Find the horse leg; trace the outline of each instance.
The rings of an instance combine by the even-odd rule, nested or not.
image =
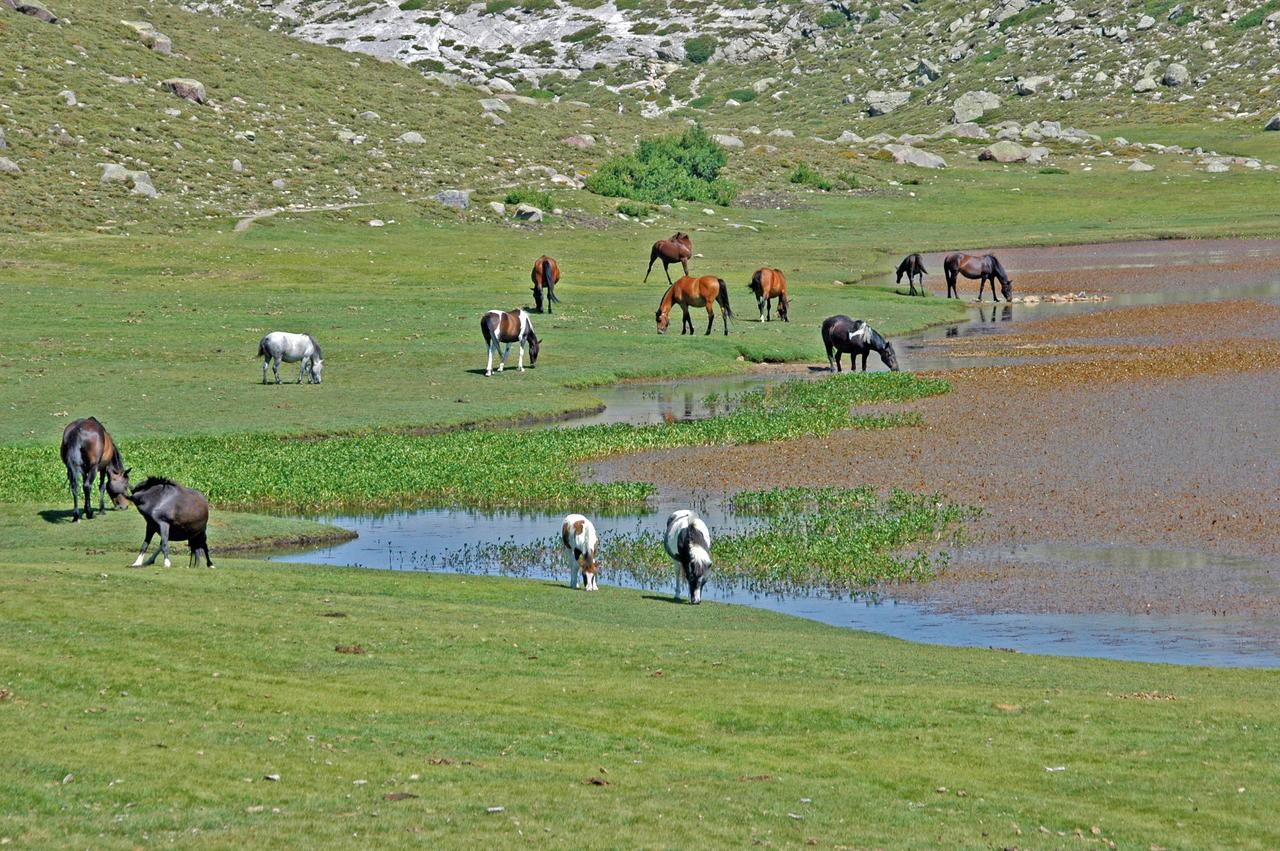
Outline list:
[[[865,373],[867,369],[867,362],[869,351],[864,351],[861,356],[862,358],[862,371]]]
[[[683,572],[683,567],[678,563],[676,564],[675,583],[675,588],[673,598],[677,601],[681,600],[681,595]]]
[[[272,368],[274,376],[275,384],[278,385],[281,383],[280,379],[279,370],[281,359],[277,356],[272,356]]]
[[[768,304],[768,300],[762,296],[757,297],[758,308],[760,313],[759,320],[761,323],[766,321],[765,315]]]
[[[714,324],[714,311],[712,306],[713,302],[709,301],[707,304],[706,308],[708,315],[708,324],[705,335],[710,335]],[[725,333],[727,336],[727,316],[725,319]]]
[[[485,374],[487,376],[491,376],[493,372],[492,363],[496,347],[492,338],[491,338],[487,347],[487,362]]]
[[[81,484],[83,489],[84,505],[87,519],[93,519],[93,512],[91,500],[95,471],[91,468],[86,474],[82,474]]]
[[[263,361],[262,368],[262,384],[265,385],[268,383],[267,377],[268,369],[268,364],[270,360],[270,356],[266,356]]]
[[[670,285],[674,284],[673,283],[670,277],[669,270],[669,262],[663,257],[664,271]]]
[[[162,552],[164,557],[163,564],[165,568],[171,568],[171,562],[169,556],[169,546],[170,524],[160,520],[159,525],[161,537],[160,547],[158,553]],[[150,560],[154,562],[155,556]]]
[[[509,352],[511,343],[506,343],[498,368],[498,372],[504,371],[505,363],[509,356]]]
[[[728,314],[724,309],[721,312],[724,334],[726,336],[728,336],[728,329],[727,325],[728,319]],[[711,311],[710,305],[708,308],[709,312]]]
[[[687,259],[682,259],[680,260],[684,272],[684,276],[688,277],[690,275],[689,270],[688,263]]]
[[[105,495],[107,475],[107,471],[105,467],[99,471],[99,511],[105,511]]]
[[[298,377],[295,383],[301,385],[304,374],[306,367],[307,360],[304,356],[299,362],[299,370]]]
[[[149,547],[151,539],[158,529],[154,522],[148,518],[147,522],[144,542],[134,563],[130,567],[140,567],[144,565],[144,557]],[[154,562],[154,556],[150,562],[145,562],[148,564]]]
[[[682,335],[694,333],[694,328],[687,305],[682,305]]]
[[[72,468],[68,468],[67,474],[68,478],[69,486],[73,502],[73,522],[80,523],[79,495],[78,497],[79,486]]]
[[[523,340],[517,341],[518,357],[518,372],[524,372],[523,361],[523,357],[525,345]]]

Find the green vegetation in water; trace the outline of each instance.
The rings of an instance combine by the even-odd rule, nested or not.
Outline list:
[[[717,42],[713,36],[706,35],[695,37],[685,40],[684,45],[687,59],[693,64],[702,64],[708,61],[716,50]]]
[[[524,203],[534,206],[548,213],[555,207],[554,199],[549,192],[528,187],[511,189],[505,196],[504,200],[506,204],[517,205]]]
[[[428,435],[377,433],[327,436],[304,440],[255,434],[132,440],[123,452],[136,477],[161,474],[202,490],[219,507],[267,507],[286,510],[311,511],[348,506],[372,507],[414,503],[482,506],[573,507],[638,506],[654,491],[651,485],[636,483],[582,483],[578,466],[609,455],[687,446],[747,444],[826,434],[842,428],[875,428],[918,424],[918,415],[851,415],[852,405],[920,398],[948,391],[948,382],[902,373],[839,375],[812,381],[796,380],[739,395],[728,413],[705,420],[646,426],[619,424],[557,429],[470,430]],[[8,499],[53,502],[66,495],[65,472],[46,446],[0,447],[0,490]]]
[[[639,142],[636,152],[607,160],[586,182],[586,188],[594,193],[610,197],[624,197],[656,204],[668,204],[681,200],[709,203],[725,206],[731,203],[736,194],[736,185],[719,176],[728,159],[725,150],[700,127],[694,126],[678,136],[664,136]]]
[[[789,177],[789,183],[803,185],[823,191],[830,191],[833,187],[832,182],[821,174],[818,170],[806,163],[801,163],[794,168]]]

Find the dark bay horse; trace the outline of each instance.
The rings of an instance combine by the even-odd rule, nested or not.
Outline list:
[[[789,322],[788,313],[789,304],[786,280],[780,269],[766,267],[755,271],[748,288],[755,294],[760,312],[760,321],[765,322],[767,315],[771,315],[771,300],[777,297],[779,318],[784,322]]]
[[[695,278],[685,276],[677,280],[666,292],[655,315],[658,333],[664,335],[669,325],[669,315],[674,305],[679,304],[683,310],[682,335],[696,333],[689,312],[689,307],[705,307],[708,314],[708,325],[705,334],[710,335],[714,321],[714,305],[719,303],[724,327],[724,335],[728,336],[727,319],[734,317],[730,309],[727,285],[724,280],[714,276]]]
[[[893,346],[881,335],[862,320],[856,320],[844,315],[836,315],[825,320],[820,328],[831,371],[841,371],[841,355],[848,352],[851,357],[851,371],[857,371],[857,356],[862,356],[862,370],[866,371],[867,358],[870,351],[876,351],[885,365],[892,371],[899,371],[899,366]]]
[[[964,275],[967,279],[980,279],[979,301],[981,301],[985,285],[990,281],[993,300],[999,301],[995,287],[995,280],[1000,280],[1001,289],[1006,301],[1010,301],[1013,289],[1012,282],[999,260],[992,253],[980,256],[961,253],[954,253],[946,256],[944,260],[944,273],[947,284],[947,297],[958,297],[957,288],[957,275]]]
[[[895,284],[899,284],[905,273],[908,279],[910,290],[909,295],[916,296],[915,279],[920,278],[920,291],[918,295],[925,296],[927,292],[923,286],[923,277],[928,273],[924,266],[923,259],[919,253],[913,253],[904,258],[897,267]]]
[[[100,510],[105,510],[104,494],[108,494],[118,508],[127,508],[128,478],[129,470],[125,468],[119,451],[110,435],[96,418],[89,417],[71,422],[64,430],[61,443],[60,456],[66,468],[73,504],[74,523],[80,521],[80,512],[77,502],[77,494],[82,488],[85,513],[92,520],[91,494],[95,475],[98,479]]]
[[[171,567],[168,546],[170,540],[188,541],[191,554],[190,564],[197,564],[202,552],[207,566],[213,569],[206,536],[209,511],[208,501],[200,491],[184,487],[166,478],[150,477],[134,488],[129,498],[146,521],[146,530],[144,542],[137,558],[131,566],[138,567],[153,563],[160,554],[164,554],[164,567]],[[158,532],[161,537],[160,546],[150,559],[143,562],[152,537]]]
[[[506,344],[497,370],[502,373],[512,343],[516,343],[518,348],[518,370],[524,372],[523,361],[525,345],[528,346],[531,366],[536,364],[540,346],[540,342],[534,330],[528,313],[523,308],[505,312],[494,310],[488,311],[481,319],[482,334],[488,349],[488,360],[485,375],[490,377],[493,373],[492,362],[502,343]]]
[[[531,274],[536,312],[543,313],[543,288],[547,294],[547,314],[553,313],[551,305],[560,301],[554,293],[554,285],[560,281],[560,271],[555,260],[547,255],[543,255],[534,262]]]
[[[677,232],[670,239],[657,241],[653,244],[648,268],[644,279],[646,283],[655,261],[661,259],[670,285],[672,283],[667,267],[672,263],[679,262],[682,266],[685,277],[689,276],[688,260],[692,257],[692,247],[690,238],[686,233]]]

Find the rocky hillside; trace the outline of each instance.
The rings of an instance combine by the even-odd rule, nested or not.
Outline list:
[[[651,117],[671,112],[747,115],[747,124],[768,115],[814,131],[844,129],[853,121],[870,121],[866,129],[916,129],[952,120],[957,99],[972,91],[960,120],[996,112],[1000,119],[1060,118],[1079,122],[1232,120],[1262,124],[1278,110],[1280,72],[1280,2],[1273,0],[1182,2],[1175,0],[1050,0],[977,0],[905,2],[790,0],[768,3],[716,0],[702,4],[675,0],[402,0],[279,0],[268,11],[256,0],[193,0],[192,7],[227,15],[246,14],[309,41],[404,62],[429,74],[442,72],[502,90],[559,95],[637,110]]]

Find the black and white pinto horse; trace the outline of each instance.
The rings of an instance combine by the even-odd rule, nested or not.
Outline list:
[[[672,513],[667,522],[665,541],[665,549],[677,566],[674,598],[679,601],[681,594],[682,580],[687,583],[691,603],[696,605],[701,603],[701,592],[707,580],[711,567],[710,545],[711,541],[709,530],[704,521],[692,510],[682,509]]]
[[[595,527],[589,519],[580,514],[569,514],[562,520],[562,541],[570,567],[570,587],[576,589],[581,575],[583,590],[594,591],[598,590],[597,579],[599,568],[598,552],[599,542]]]
[[[493,373],[493,360],[501,344],[505,344],[497,371],[502,372],[512,343],[516,343],[518,348],[518,370],[524,372],[523,361],[526,344],[529,352],[531,366],[535,365],[538,357],[540,344],[532,325],[529,313],[522,309],[504,312],[496,310],[489,311],[481,318],[481,329],[488,351],[488,358],[485,375],[490,377]]]
[[[918,253],[913,253],[904,258],[897,267],[895,284],[900,284],[902,277],[907,276],[910,288],[909,295],[916,296],[915,280],[918,278],[920,282],[920,292],[917,294],[923,296],[928,294],[923,285],[923,277],[929,273],[925,269],[922,256]]]
[[[893,346],[881,335],[862,320],[856,320],[844,315],[836,315],[824,320],[821,329],[822,337],[831,371],[841,371],[841,357],[844,352],[850,354],[851,371],[857,371],[856,358],[861,354],[863,371],[865,372],[868,354],[873,350],[878,353],[883,363],[892,371],[899,371],[899,366]]]
[[[276,385],[280,384],[279,368],[281,362],[300,364],[297,383],[301,384],[305,374],[309,383],[321,384],[323,365],[323,356],[320,346],[310,334],[298,334],[276,331],[263,337],[259,345],[258,353],[263,359],[263,384],[267,384],[267,372],[268,362],[272,365]]]

